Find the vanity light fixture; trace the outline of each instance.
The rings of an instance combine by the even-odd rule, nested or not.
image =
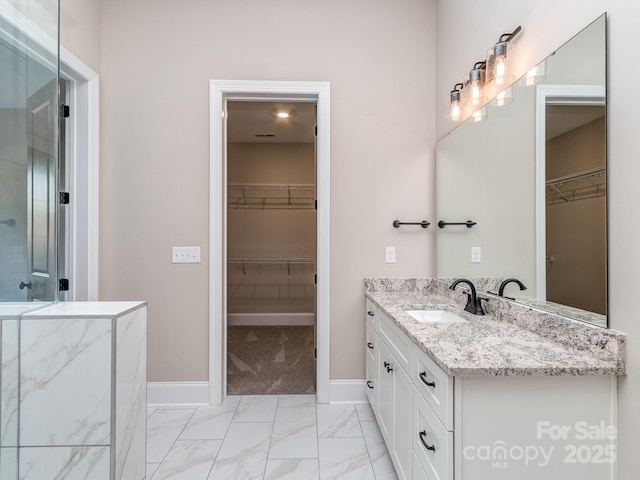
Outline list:
[[[463,87],[463,83],[457,83],[451,91],[449,95],[449,110],[447,114],[447,121],[454,123],[459,122],[462,118],[461,92]]]
[[[481,122],[487,119],[488,115],[486,106],[477,110],[473,113],[470,115],[469,120],[470,122],[475,123]]]
[[[505,85],[516,78],[511,71],[510,66],[512,45],[511,40],[522,30],[520,25],[511,33],[506,33],[501,35],[497,43],[488,50],[486,62],[486,81],[488,85]]]
[[[544,81],[546,77],[546,62],[544,59],[543,61],[530,70],[524,75],[520,81],[520,85],[525,86],[531,86],[536,85]]]
[[[513,98],[512,93],[512,87],[508,87],[497,94],[495,98],[490,102],[491,106],[498,107],[504,106],[512,102]]]
[[[464,101],[464,105],[474,107],[479,106],[486,102],[487,98],[483,91],[486,79],[486,61],[481,61],[475,63],[472,69],[465,75],[463,91]]]

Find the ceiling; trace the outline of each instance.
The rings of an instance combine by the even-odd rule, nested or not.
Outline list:
[[[314,103],[302,102],[266,102],[244,101],[230,101],[227,106],[228,116],[227,126],[228,142],[233,143],[314,143],[315,114]],[[290,113],[288,118],[280,118],[276,115],[280,112]]]
[[[599,106],[561,105],[547,105],[546,110],[546,139],[549,140],[563,134],[589,123],[605,115],[605,106]]]

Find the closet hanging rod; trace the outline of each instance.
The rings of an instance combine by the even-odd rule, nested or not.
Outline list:
[[[422,228],[426,229],[430,224],[431,223],[425,220],[424,220],[420,222],[401,222],[398,220],[394,220],[392,224],[394,228],[398,228],[402,225],[420,225]]]
[[[306,190],[315,189],[315,184],[296,184],[274,183],[229,183],[227,187],[232,188],[253,189],[276,190],[284,190],[288,189],[297,190]]]
[[[470,220],[468,220],[465,222],[446,222],[442,220],[438,222],[438,227],[440,228],[444,228],[445,226],[454,225],[464,225],[468,228],[472,228],[477,223]]]

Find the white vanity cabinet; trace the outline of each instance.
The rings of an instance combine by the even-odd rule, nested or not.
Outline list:
[[[371,303],[367,303],[367,347],[367,381],[372,383],[373,388],[367,388],[369,399],[399,478],[407,480],[412,479],[412,444],[410,435],[412,420],[412,389],[409,373],[411,353],[411,345],[407,336],[402,333],[387,316],[382,313]]]
[[[379,308],[367,298],[367,346],[366,350],[367,380],[373,388],[366,389],[399,479],[456,480],[538,480],[542,478],[579,478],[583,480],[612,480],[617,478],[616,375],[526,375],[507,375],[485,374],[450,376]]]

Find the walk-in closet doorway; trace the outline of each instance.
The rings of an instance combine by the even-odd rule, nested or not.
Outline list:
[[[315,256],[316,234],[315,207],[315,103],[308,102],[256,101],[228,101],[227,107],[227,393],[232,395],[289,394],[315,394]]]
[[[220,404],[227,394],[257,394],[316,393],[321,404],[329,401],[329,84],[313,82],[253,82],[211,81],[211,134],[210,353],[210,404]]]

